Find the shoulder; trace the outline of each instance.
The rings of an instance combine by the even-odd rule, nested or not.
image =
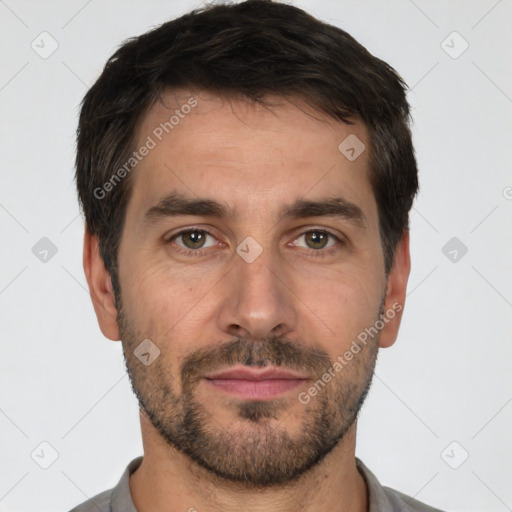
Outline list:
[[[111,489],[103,492],[75,507],[69,512],[137,512],[132,500],[129,483],[130,477],[133,473],[140,465],[143,459],[141,455],[129,463],[117,485]]]
[[[417,500],[391,488],[382,486],[376,477],[360,459],[356,458],[356,464],[358,469],[366,481],[368,491],[369,507],[369,512],[444,512],[440,510],[427,505]]]
[[[103,492],[73,508],[70,512],[111,512],[110,503],[111,499],[112,489]]]
[[[442,512],[444,511],[434,508],[391,488],[387,487],[383,487],[383,490],[392,506],[392,510],[395,510],[403,512]]]

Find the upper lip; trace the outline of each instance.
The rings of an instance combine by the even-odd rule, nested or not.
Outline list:
[[[307,379],[307,377],[291,371],[282,369],[274,366],[269,366],[257,368],[242,366],[238,366],[231,369],[226,370],[213,373],[206,376],[207,379],[238,379],[259,381],[259,380],[282,379]]]

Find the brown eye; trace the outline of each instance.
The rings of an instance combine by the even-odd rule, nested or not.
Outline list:
[[[339,239],[332,234],[326,231],[318,230],[310,230],[300,235],[297,239],[297,242],[303,238],[307,248],[315,250],[320,250],[329,248],[336,244]],[[329,239],[333,240],[329,246]]]
[[[206,247],[205,244],[208,237],[214,238],[210,234],[205,231],[201,230],[186,230],[188,231],[183,231],[175,235],[171,240],[173,241],[177,241],[181,239],[181,243],[176,244],[186,249],[201,249]]]
[[[319,231],[311,231],[304,234],[306,242],[309,248],[316,249],[321,249],[325,248],[328,241],[330,235],[326,233]]]

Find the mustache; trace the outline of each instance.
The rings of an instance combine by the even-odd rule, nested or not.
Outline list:
[[[318,348],[308,347],[300,343],[290,341],[280,336],[270,336],[262,340],[253,341],[247,338],[239,337],[218,347],[207,349],[199,349],[191,353],[184,359],[181,369],[181,378],[184,391],[189,390],[207,373],[215,371],[227,366],[242,364],[246,366],[261,367],[269,365],[280,367],[285,367],[292,370],[309,371],[315,376],[320,376],[333,364],[326,352]]]

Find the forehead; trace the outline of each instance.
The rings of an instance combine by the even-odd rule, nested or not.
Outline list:
[[[142,213],[175,190],[189,197],[212,197],[231,206],[236,218],[262,216],[278,211],[283,203],[291,203],[299,197],[313,198],[328,195],[342,196],[362,207],[368,217],[377,214],[368,178],[368,151],[364,150],[359,157],[351,161],[339,148],[348,137],[361,143],[357,150],[369,145],[368,131],[361,122],[350,125],[336,121],[310,108],[298,99],[285,99],[273,96],[265,98],[271,107],[240,99],[225,99],[203,91],[195,92],[179,90],[164,93],[161,100],[153,105],[140,120],[136,136],[136,149],[146,145],[152,147],[137,165],[132,177],[132,196],[129,203],[128,216]]]

